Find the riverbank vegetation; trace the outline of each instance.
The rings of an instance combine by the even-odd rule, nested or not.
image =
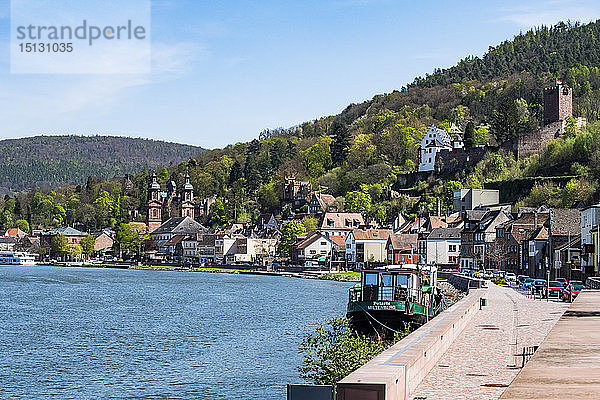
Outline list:
[[[334,385],[343,378],[410,333],[410,325],[406,323],[404,332],[396,334],[392,341],[384,341],[361,335],[351,330],[347,318],[334,318],[318,325],[313,333],[308,333],[303,339],[299,347],[300,352],[303,356],[302,364],[298,369],[301,378],[316,385]]]

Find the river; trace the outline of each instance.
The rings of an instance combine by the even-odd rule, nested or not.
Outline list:
[[[184,272],[44,267],[0,266],[0,399],[215,399],[282,400],[286,398],[286,383],[301,383],[296,368],[301,362],[298,345],[304,333],[312,331],[317,322],[344,314],[347,300],[347,288],[353,284],[282,277]]]

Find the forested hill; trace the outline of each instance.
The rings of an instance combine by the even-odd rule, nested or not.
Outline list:
[[[574,24],[561,22],[552,27],[544,26],[520,34],[510,41],[506,41],[495,47],[490,47],[488,52],[482,58],[470,56],[460,61],[457,65],[447,69],[438,69],[431,75],[424,77],[416,78],[413,85],[430,87],[459,82],[465,79],[488,80],[509,76],[515,73],[526,71],[535,75],[544,73],[561,74],[566,72],[570,68],[581,63],[591,66],[600,65],[600,20],[583,26],[579,23]]]
[[[0,140],[0,192],[5,193],[17,191],[32,187],[55,187],[65,184],[74,183],[78,184],[85,183],[89,176],[98,176],[106,179],[138,172],[144,168],[157,168],[180,162],[199,155],[204,149],[189,145],[145,139],[113,136],[37,136],[27,138]]]

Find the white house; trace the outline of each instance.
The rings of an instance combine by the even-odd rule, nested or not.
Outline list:
[[[262,263],[265,257],[273,257],[275,254],[277,239],[249,238],[237,238],[233,244],[225,255],[225,264],[252,263]]]
[[[464,146],[461,138],[458,136],[453,140],[447,132],[432,125],[423,138],[420,145],[419,162],[419,172],[425,172],[434,170],[437,154],[442,151],[451,151],[454,149],[462,148]]]
[[[460,255],[461,233],[461,228],[437,228],[432,230],[426,239],[426,260],[427,264],[446,265],[458,265]]]
[[[334,249],[335,244],[332,239],[319,232],[313,232],[313,233],[300,240],[292,246],[292,259],[295,263],[302,264],[307,263],[305,262],[319,263],[324,265],[327,260],[331,258],[333,247]]]

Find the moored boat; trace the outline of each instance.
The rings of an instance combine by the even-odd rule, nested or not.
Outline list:
[[[365,269],[361,271],[361,283],[350,289],[347,315],[351,328],[362,334],[379,336],[387,338],[393,336],[395,332],[404,332],[406,322],[415,325],[421,325],[441,312],[443,307],[442,297],[437,286],[437,270],[434,266],[420,267],[413,264],[401,265],[394,265],[372,269]]]
[[[0,265],[35,265],[35,257],[33,254],[25,252],[11,252],[5,251],[0,253]]]

